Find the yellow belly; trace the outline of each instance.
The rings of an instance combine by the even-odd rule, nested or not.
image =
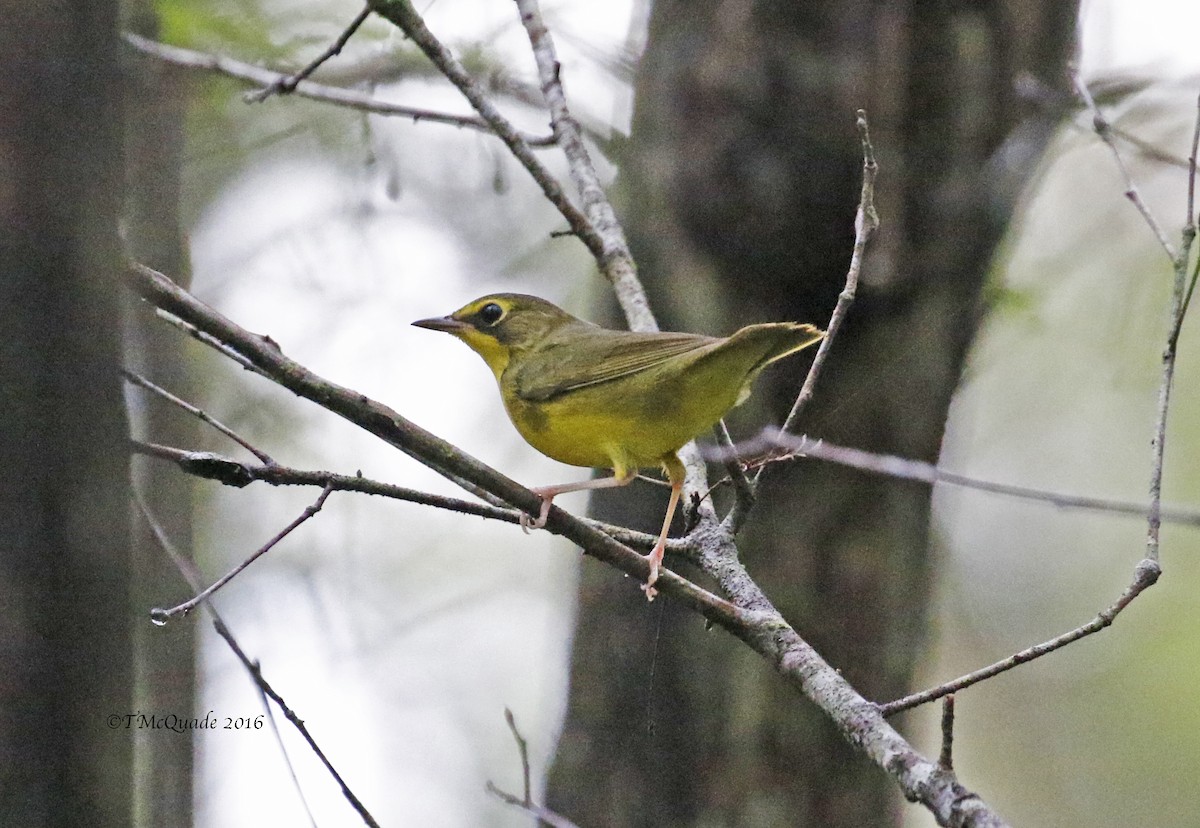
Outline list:
[[[706,431],[740,400],[741,382],[712,383],[702,376],[668,379],[649,377],[644,384],[639,377],[577,389],[546,402],[526,402],[502,387],[502,393],[510,417],[523,438],[543,454],[566,464],[588,467],[613,468],[618,474],[642,467],[656,467],[694,437]]]

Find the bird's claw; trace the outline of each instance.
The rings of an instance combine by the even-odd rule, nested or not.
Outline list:
[[[659,578],[660,566],[662,559],[662,552],[657,549],[645,556],[650,566],[650,573],[646,583],[639,587],[645,594],[648,602],[653,601],[659,591],[653,586]]]
[[[546,525],[549,509],[553,500],[542,495],[542,504],[537,517],[525,512],[521,512],[519,518],[519,523],[524,533],[529,534],[531,530],[542,529]]]

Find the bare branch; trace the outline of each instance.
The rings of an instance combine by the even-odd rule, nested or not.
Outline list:
[[[443,496],[391,484],[365,477],[360,474],[348,475],[324,471],[301,470],[277,464],[260,466],[248,464],[213,452],[193,451],[130,440],[132,452],[173,462],[185,473],[238,488],[260,481],[276,486],[307,486],[379,496],[517,525],[522,514],[519,510]],[[588,525],[635,549],[649,549],[656,543],[655,535],[586,518],[580,518]],[[669,553],[686,554],[690,548],[687,539],[668,540],[667,549]],[[472,484],[462,480],[464,488],[478,490]],[[492,500],[502,502],[489,495]]]
[[[846,741],[894,778],[906,797],[924,804],[942,825],[999,826],[1005,823],[976,795],[962,787],[954,777],[915,750],[880,714],[877,706],[857,693],[785,620],[730,553],[731,537],[718,526],[702,524],[693,534],[699,564],[715,577],[731,600],[725,600],[670,571],[662,569],[656,588],[738,637],[835,722]],[[409,422],[386,406],[317,376],[191,296],[165,276],[141,265],[131,265],[127,272],[128,285],[141,296],[211,335],[269,375],[277,384],[319,404],[414,457],[435,471],[455,473],[529,513],[540,505],[538,496],[483,464],[462,455],[456,448]],[[649,565],[641,555],[558,508],[550,508],[546,528],[575,542],[588,554],[644,581]]]
[[[248,450],[263,463],[268,466],[275,465],[275,461],[267,454],[254,446],[235,432],[199,408],[177,397],[141,375],[127,369],[122,369],[122,375],[127,381],[153,393],[173,404],[206,423]]]
[[[298,83],[306,79],[324,63],[340,53],[349,40],[366,20],[371,12],[369,6],[365,6],[333,43],[310,63],[294,74],[283,77],[256,92],[245,94],[246,102],[261,102],[275,94],[287,94],[294,91]]]
[[[746,513],[753,507],[756,497],[754,484],[745,473],[745,469],[739,460],[733,441],[723,419],[712,430],[719,446],[727,452],[723,461],[729,481],[733,484],[736,498],[735,507]],[[709,493],[720,485],[719,481],[705,493],[704,497],[708,497]],[[701,449],[701,457],[706,455]]]
[[[187,601],[169,609],[156,608],[152,609],[150,615],[153,622],[160,626],[165,625],[170,619],[180,615],[185,615],[201,602],[207,599],[252,563],[272,548],[293,531],[320,511],[326,500],[333,490],[327,485],[315,502],[309,506],[294,520],[269,541],[211,585]]]
[[[1158,580],[1162,570],[1157,562],[1148,558],[1140,561],[1136,568],[1132,582],[1114,604],[1101,612],[1091,621],[1069,632],[1050,640],[1018,652],[1007,658],[951,681],[879,706],[880,713],[886,717],[957,692],[1001,673],[1049,654],[1078,640],[1098,632],[1112,624],[1117,615],[1139,595]]]
[[[801,388],[784,422],[782,429],[785,433],[793,427],[815,392],[815,388],[836,337],[849,310],[855,299],[866,246],[879,224],[874,202],[874,188],[878,167],[870,137],[866,110],[859,109],[856,114],[856,125],[859,134],[863,157],[863,169],[859,203],[856,211],[855,226],[855,237],[844,287],[839,295],[822,340]],[[738,533],[749,515],[753,500],[739,497],[723,523],[734,534]],[[760,466],[751,481],[752,488],[756,488],[766,470],[766,464]]]
[[[503,801],[528,813],[538,819],[539,824],[548,825],[552,828],[578,828],[576,824],[556,813],[542,806],[524,802],[519,798],[500,789],[489,781],[486,785],[486,790]]]
[[[191,337],[211,348],[237,364],[245,370],[256,373],[268,379],[268,375],[243,356],[227,346],[214,337],[161,308],[156,308],[156,315],[165,322],[179,329]]]
[[[530,766],[528,756],[528,744],[517,728],[514,717],[510,709],[505,707],[505,719],[517,745],[522,766],[523,776],[524,804],[532,804]]]
[[[439,111],[390,103],[351,89],[326,85],[306,80],[299,80],[294,87],[294,95],[371,114],[410,118],[415,122],[426,121],[492,133],[494,128],[483,119],[474,116],[456,115]],[[124,37],[129,44],[143,53],[176,66],[217,73],[268,89],[286,82],[290,76],[223,56],[209,54],[153,41],[127,32]],[[553,136],[536,136],[518,133],[523,141],[530,147],[545,147],[554,145]]]
[[[836,336],[855,298],[866,246],[879,224],[879,220],[874,204],[874,188],[878,167],[870,137],[866,110],[858,110],[856,121],[863,153],[863,168],[860,198],[855,220],[855,238],[845,284],[839,296],[828,325],[825,338],[821,342],[804,383],[782,427],[783,432],[789,432],[814,393],[815,386]]]
[[[1076,90],[1092,115],[1093,127],[1096,133],[1111,151],[1125,183],[1124,195],[1137,209],[1172,262],[1176,260],[1176,253],[1161,226],[1142,198],[1139,190],[1131,175],[1123,158],[1112,137],[1112,127],[1099,108],[1079,74],[1075,72],[1071,77]]]
[[[204,607],[211,617],[215,630],[227,644],[249,674],[260,693],[271,699],[284,714],[288,721],[296,728],[312,750],[341,788],[343,795],[360,816],[364,823],[372,828],[379,828],[378,823],[349,787],[318,745],[303,722],[263,676],[258,662],[250,660],[211,602],[205,601]],[[141,493],[134,490],[134,501],[141,516],[149,528],[158,545],[173,562],[183,578],[194,591],[200,591],[200,574],[191,561],[179,553],[151,512]],[[281,743],[285,758],[287,754]]]
[[[1194,217],[1195,168],[1196,148],[1200,138],[1200,112],[1197,118],[1189,167],[1188,196],[1181,248],[1177,253],[1152,213],[1145,204],[1111,135],[1111,128],[1096,104],[1086,86],[1077,74],[1073,78],[1076,89],[1092,112],[1094,130],[1110,149],[1126,184],[1125,195],[1134,203],[1170,258],[1175,275],[1171,299],[1169,331],[1163,355],[1151,459],[1150,506],[1147,524],[1146,555],[1149,560],[1157,562],[1160,556],[1161,498],[1167,424],[1176,361],[1178,336],[1191,292],[1188,287],[1187,270],[1191,246],[1195,238]]]
[[[809,458],[854,468],[874,474],[932,484],[941,483],[1022,499],[1045,502],[1058,507],[1128,515],[1145,518],[1151,513],[1149,504],[1112,499],[1072,495],[1029,487],[983,480],[943,470],[929,463],[842,446],[803,436],[784,434],[774,428],[766,428],[756,437],[728,448],[706,449],[705,454],[708,460],[724,462],[731,456],[752,456],[766,453],[763,458],[748,465],[773,463],[803,458]],[[1200,511],[1177,508],[1159,508],[1162,520],[1179,524],[1200,526]],[[784,449],[787,453],[779,454],[778,449]]]
[[[401,29],[460,91],[476,111],[532,176],[545,195],[565,218],[573,234],[579,237],[599,261],[605,252],[603,242],[583,212],[570,201],[557,180],[534,154],[525,138],[499,111],[486,96],[482,89],[450,51],[433,35],[409,0],[370,0],[371,9]]]
[[[571,177],[581,197],[585,211],[603,246],[596,256],[602,272],[611,283],[632,330],[655,331],[658,327],[641,284],[622,228],[608,199],[582,137],[580,126],[570,113],[561,76],[561,67],[552,37],[543,20],[537,0],[516,0],[522,23],[527,32],[537,67],[542,91],[550,111],[553,131],[568,160]]]
[[[1188,177],[1187,202],[1185,221],[1185,230],[1189,227],[1193,235],[1195,235],[1197,222],[1195,207],[1196,177],[1197,173],[1198,155],[1200,155],[1200,96],[1198,96],[1196,121],[1194,127],[1190,154],[1187,161]]]

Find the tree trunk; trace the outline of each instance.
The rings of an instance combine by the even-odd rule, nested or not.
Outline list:
[[[124,207],[125,237],[130,256],[188,285],[191,270],[179,215],[186,97],[179,71],[127,49],[125,78],[127,195]],[[166,730],[137,730],[135,745],[135,809],[137,824],[147,826],[192,825],[194,733],[182,734]],[[161,628],[144,622],[135,627],[137,677],[136,708],[191,716],[196,705],[195,647],[198,627],[194,624],[171,624]],[[184,358],[185,340],[155,317],[153,309],[130,296],[125,362],[142,375],[187,401],[195,401],[192,378]],[[134,480],[153,517],[180,554],[191,558],[193,479],[170,464],[145,459],[135,466]],[[170,602],[187,591],[180,573],[141,519],[134,534],[134,606],[144,616],[151,607]],[[134,392],[134,432],[140,439],[185,448],[199,447],[198,420],[139,389]],[[124,28],[157,40],[158,22],[151,3],[141,0],[125,4],[130,18]]]
[[[723,334],[749,322],[787,319],[825,323],[846,277],[861,176],[861,152],[854,126],[855,109],[867,109],[881,169],[876,197],[883,224],[868,257],[857,299],[798,432],[869,450],[936,462],[949,403],[980,315],[983,278],[1020,184],[1050,133],[1051,114],[1035,112],[1006,158],[1026,159],[1015,169],[994,161],[996,151],[1024,118],[1014,92],[1018,74],[1027,71],[1057,89],[1072,46],[1075,5],[1044,2],[912,3],[820,2],[801,4],[658,0],[637,80],[634,126],[622,177],[633,249],[664,327]],[[568,718],[551,780],[551,806],[590,825],[891,826],[899,820],[894,785],[847,746],[839,733],[736,642],[671,606],[646,607],[637,591],[598,567],[585,567]],[[905,693],[925,641],[931,566],[928,487],[802,461],[769,469],[739,546],[744,561],[790,622],[869,699],[886,700]],[[783,420],[808,365],[796,358],[762,377],[749,411],[734,418],[743,436]],[[626,522],[639,513],[648,529],[662,513],[645,491],[611,491],[593,498],[593,511],[604,519]]]
[[[120,89],[117,61],[117,5],[109,1],[83,4],[5,3],[0,34],[0,305],[0,390],[5,421],[0,433],[0,531],[0,653],[0,824],[17,826],[130,825],[132,730],[124,729],[132,702],[132,665],[127,425],[120,385],[118,213],[122,191]]]

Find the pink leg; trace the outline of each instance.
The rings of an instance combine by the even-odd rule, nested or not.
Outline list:
[[[671,492],[661,532],[655,546],[649,554],[645,556],[650,566],[650,573],[647,581],[641,588],[646,594],[648,601],[652,601],[657,594],[654,585],[658,578],[665,551],[665,545],[674,514],[680,498],[685,476],[685,469],[676,455],[672,454],[663,459],[663,464],[671,483]]]
[[[657,590],[653,586],[657,580],[665,552],[665,545],[674,514],[681,494],[682,483],[673,485],[661,532],[656,545],[649,554],[645,556],[650,566],[650,573],[647,581],[641,588],[646,594],[648,601],[652,601],[657,594]]]
[[[627,473],[624,477],[619,476],[592,479],[588,481],[534,488],[530,490],[542,497],[542,501],[538,516],[534,519],[530,514],[522,513],[520,519],[520,525],[527,534],[530,529],[544,528],[553,499],[556,495],[577,491],[619,487],[629,484],[636,476],[636,469]]]

